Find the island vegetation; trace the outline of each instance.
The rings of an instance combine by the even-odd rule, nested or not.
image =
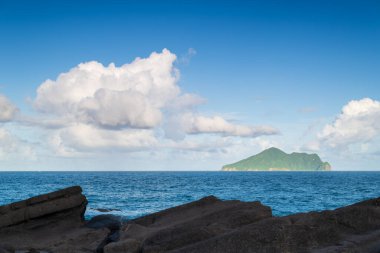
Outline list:
[[[290,154],[288,154],[281,150],[274,147],[272,147],[257,154],[242,160],[235,163],[229,164],[222,167],[222,171],[327,171],[331,170],[331,165],[327,162],[323,162],[320,157],[316,154],[298,153],[294,152]]]

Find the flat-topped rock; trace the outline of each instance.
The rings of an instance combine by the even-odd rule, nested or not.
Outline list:
[[[73,220],[80,222],[84,220],[83,217],[87,203],[86,197],[82,193],[82,188],[78,186],[75,186],[30,198],[25,200],[9,204],[9,205],[0,206],[0,228],[12,226],[39,219],[49,215],[60,214],[60,218],[64,218],[64,216],[70,216],[69,218],[72,222]]]
[[[85,227],[84,213],[86,209],[87,201],[86,197],[82,193],[82,189],[78,186],[74,186],[68,188],[41,195],[0,207],[0,252],[39,253],[74,253],[95,252],[98,247],[110,231],[106,228],[94,229]]]

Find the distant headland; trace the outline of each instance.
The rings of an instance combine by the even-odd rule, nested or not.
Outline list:
[[[323,162],[317,154],[298,153],[294,152],[290,154],[288,154],[281,150],[274,147],[272,147],[257,154],[247,158],[231,164],[225,165],[222,168],[223,171],[331,171],[331,165],[327,162]]]

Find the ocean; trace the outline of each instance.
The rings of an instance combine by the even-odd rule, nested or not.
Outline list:
[[[6,204],[74,185],[80,185],[89,202],[86,213],[86,219],[102,213],[96,209],[115,209],[111,213],[130,219],[195,200],[205,196],[212,195],[224,200],[233,199],[248,201],[253,201],[257,200],[271,207],[274,215],[279,216],[315,210],[333,209],[370,198],[380,197],[380,172],[0,172],[0,205]]]

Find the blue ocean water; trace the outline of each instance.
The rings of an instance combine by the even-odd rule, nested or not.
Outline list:
[[[96,208],[119,209],[111,212],[129,219],[195,200],[208,195],[214,195],[222,199],[235,199],[247,201],[260,200],[263,204],[271,206],[274,214],[278,216],[314,210],[332,209],[350,204],[366,199],[380,196],[380,172],[0,172],[0,205],[20,200],[73,185],[81,185],[88,199],[89,203],[86,213],[87,218],[100,214]]]

